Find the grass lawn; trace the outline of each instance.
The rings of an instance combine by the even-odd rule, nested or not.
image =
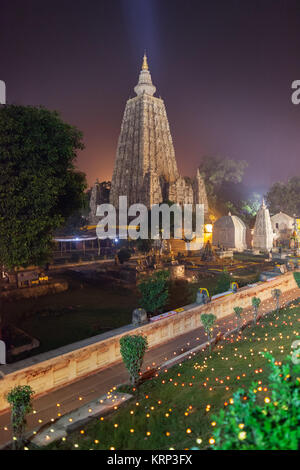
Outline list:
[[[296,302],[291,306],[281,310],[278,315],[273,313],[262,319],[257,326],[247,327],[243,332],[242,338],[232,337],[218,344],[208,358],[208,352],[199,353],[192,358],[163,372],[157,377],[142,384],[134,394],[133,399],[111,415],[93,420],[90,424],[69,435],[65,440],[59,441],[47,447],[49,449],[171,449],[189,449],[193,447],[208,448],[213,428],[213,415],[224,406],[230,406],[230,397],[240,387],[248,388],[252,381],[259,381],[261,399],[268,394],[266,385],[269,372],[267,361],[259,354],[264,351],[269,351],[281,362],[289,352],[291,344],[300,334],[300,304]]]

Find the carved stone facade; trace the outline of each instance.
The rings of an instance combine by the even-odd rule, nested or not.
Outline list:
[[[148,67],[146,55],[145,55],[137,86],[134,89],[137,96],[127,101],[123,118],[118,144],[110,194],[110,201],[117,209],[120,196],[127,196],[128,204],[142,203],[149,208],[154,204],[170,201],[177,203],[204,204],[206,214],[208,211],[208,205],[204,182],[198,169],[196,179],[190,180],[179,175],[174,148],[165,106],[163,100],[154,96],[156,89],[152,82],[151,76]]]

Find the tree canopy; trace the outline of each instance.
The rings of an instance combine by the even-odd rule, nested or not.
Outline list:
[[[82,205],[86,186],[85,175],[75,169],[76,151],[83,149],[82,136],[81,132],[75,127],[63,122],[58,113],[39,107],[9,105],[0,108],[0,262],[8,268],[38,264],[47,260],[51,249],[51,243],[54,231],[64,223]]]
[[[227,211],[226,203],[228,202],[233,203],[234,201],[224,198],[224,194],[228,193],[231,195],[233,190],[232,186],[242,182],[244,172],[247,166],[247,162],[242,160],[238,161],[231,159],[224,159],[217,157],[213,157],[205,156],[200,163],[199,169],[204,179],[209,202],[209,206],[221,213]]]
[[[291,216],[295,215],[299,217],[300,211],[300,176],[295,176],[291,178],[285,183],[283,182],[277,182],[272,185],[266,197],[267,203],[272,214],[275,214],[281,211],[286,213]]]
[[[138,287],[141,297],[140,304],[147,312],[152,314],[162,310],[168,300],[169,290],[168,282],[169,278],[169,273],[166,269],[161,271],[156,271],[151,275],[146,278],[139,283]]]

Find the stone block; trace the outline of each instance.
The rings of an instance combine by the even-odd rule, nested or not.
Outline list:
[[[140,308],[137,308],[133,311],[132,316],[132,324],[135,325],[140,325],[145,324],[148,322],[147,313],[144,309]]]

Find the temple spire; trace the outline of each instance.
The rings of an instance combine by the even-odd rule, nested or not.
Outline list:
[[[149,70],[147,58],[146,52],[145,52],[143,57],[142,70]]]
[[[144,53],[141,72],[140,70],[138,83],[134,89],[134,90],[138,96],[143,94],[145,93],[151,96],[153,96],[157,88],[153,85],[147,59],[146,53]]]

